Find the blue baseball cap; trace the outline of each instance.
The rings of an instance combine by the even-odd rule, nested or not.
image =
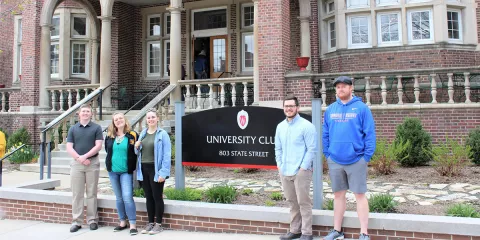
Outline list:
[[[341,76],[337,78],[336,78],[333,84],[334,88],[336,85],[336,84],[340,83],[344,83],[350,85],[354,84],[353,83],[352,79],[350,77],[346,76]]]

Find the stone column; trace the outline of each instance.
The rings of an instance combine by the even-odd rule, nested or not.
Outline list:
[[[259,0],[253,0],[254,4],[254,43],[253,41],[254,47],[254,69],[253,73],[254,83],[254,100],[253,105],[258,105],[259,101],[259,71],[259,58],[258,37],[258,4]]]
[[[98,68],[98,51],[99,43],[98,39],[94,39],[90,41],[91,43],[92,55],[92,66],[91,83],[93,84],[97,84],[99,83]]]
[[[40,64],[39,72],[40,70],[39,87],[39,107],[44,110],[49,109],[49,101],[48,92],[46,89],[50,82],[50,63],[51,65],[50,58],[50,47],[51,43],[50,38],[50,25],[41,25],[41,33],[40,56]]]
[[[309,20],[310,22],[311,12],[311,8],[310,1],[308,0],[299,0],[300,6],[300,16],[297,18],[300,20],[301,24],[301,56],[304,57],[310,57],[309,63],[307,67],[307,70],[311,70],[311,65],[312,61],[311,56],[310,27]],[[296,57],[298,56],[293,56]]]
[[[100,72],[100,87],[107,87],[111,82],[111,20],[114,18],[111,16],[103,16],[98,18],[102,21],[101,35]],[[102,108],[112,108],[111,99],[111,88],[107,88],[103,93],[102,100]]]
[[[183,11],[182,4],[181,0],[170,0],[170,6],[168,9],[171,13],[170,51],[170,84],[177,84],[178,80],[181,80],[181,17],[181,11]],[[181,89],[178,85],[171,95],[170,102],[172,106],[176,101],[181,101]]]

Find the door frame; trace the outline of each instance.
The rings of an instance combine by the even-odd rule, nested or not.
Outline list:
[[[225,39],[225,68],[224,72],[228,72],[229,70],[229,61],[230,63],[229,55],[228,46],[229,48],[228,39],[228,35],[222,35],[218,36],[210,37],[210,77],[211,79],[218,78],[218,76],[213,76],[215,72],[213,71],[214,63],[213,55],[214,48],[213,43],[215,39]]]

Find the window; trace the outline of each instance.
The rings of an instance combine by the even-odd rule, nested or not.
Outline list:
[[[432,10],[417,10],[415,11],[410,11],[408,15],[409,41],[413,44],[432,43],[434,34],[433,31]]]
[[[58,39],[60,34],[60,17],[58,16],[54,16],[52,19],[51,37],[51,39]]]
[[[253,33],[243,33],[242,36],[242,71],[253,71],[254,63],[254,40]]]
[[[166,40],[164,44],[164,77],[167,77],[168,75],[168,68],[170,64],[170,40]]]
[[[148,18],[148,36],[160,36],[161,32],[161,18],[160,14],[156,15],[150,15]]]
[[[456,10],[448,10],[447,13],[447,19],[448,37],[449,41],[454,42],[461,42],[462,40],[462,35],[461,18],[460,11]]]
[[[383,6],[394,5],[398,5],[400,3],[399,0],[378,0],[376,1],[378,6]]]
[[[362,8],[369,7],[370,5],[370,0],[347,0],[347,8]]]
[[[335,8],[335,4],[333,0],[329,1],[328,1],[325,6],[325,12],[328,14],[334,12]]]
[[[161,57],[161,43],[158,41],[152,41],[147,43],[147,74],[149,76],[160,76],[161,60],[160,55]]]
[[[86,75],[87,73],[86,69],[87,67],[87,44],[85,43],[72,43],[72,69],[71,71],[72,75]]]
[[[328,22],[328,47],[329,51],[332,51],[336,49],[336,31],[335,22],[336,21],[332,20]]]
[[[254,8],[253,4],[243,4],[242,7],[242,18],[243,16],[242,24],[242,28],[252,26],[254,23]]]
[[[225,28],[227,27],[227,12],[226,8],[222,8],[220,9],[208,10],[204,10],[194,11],[193,14],[193,30],[195,31],[212,29]]]
[[[58,77],[59,71],[59,43],[57,42],[51,44],[50,51],[51,56],[50,59],[50,63],[51,73],[52,77]]]
[[[387,13],[383,14],[377,14],[377,23],[378,39],[379,45],[396,45],[401,44],[402,40],[402,33],[400,25],[401,22],[400,17],[400,13]]]
[[[171,15],[169,13],[165,13],[164,16],[164,21],[165,25],[164,27],[165,31],[165,35],[169,35],[170,34],[171,26]]]
[[[371,35],[370,16],[350,16],[348,23],[348,35],[349,48],[356,48],[371,47]]]
[[[20,80],[22,72],[22,28],[23,30],[22,23],[22,18],[16,15],[15,20],[15,47],[14,52],[15,50],[14,64],[15,68],[14,71],[13,82],[17,82]]]
[[[71,30],[72,34],[72,37],[85,37],[87,34],[87,20],[86,16],[74,15],[73,14]]]

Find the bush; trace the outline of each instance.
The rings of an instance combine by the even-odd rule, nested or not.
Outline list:
[[[430,152],[432,148],[432,144],[431,135],[424,130],[420,120],[416,118],[406,118],[403,124],[397,126],[396,135],[394,142],[397,144],[403,143],[410,142],[410,146],[400,153],[399,154],[396,160],[404,167],[412,167],[426,165],[431,159]]]
[[[241,168],[239,171],[239,172],[247,174],[255,173],[259,171],[259,169],[255,168]]]
[[[334,200],[332,199],[327,199],[325,200],[324,201],[323,206],[323,210],[334,210]]]
[[[466,143],[467,146],[471,147],[471,153],[470,158],[475,164],[480,165],[480,127],[478,127],[475,129],[470,131]]]
[[[175,159],[175,135],[171,134],[173,135],[170,135],[171,147],[171,156],[172,162],[174,165]]]
[[[370,164],[376,172],[384,175],[388,175],[393,173],[398,164],[397,159],[399,159],[401,154],[406,151],[406,149],[410,147],[410,141],[402,142],[394,142],[390,145],[387,144],[386,140],[382,139],[377,141],[375,153],[371,159]],[[403,160],[409,156],[408,154],[400,159]]]
[[[206,190],[205,195],[205,199],[207,202],[216,203],[231,203],[236,200],[237,194],[236,189],[231,186],[225,185],[223,186],[218,186],[212,187]]]
[[[384,213],[388,213],[395,212],[395,207],[397,204],[393,199],[395,198],[391,195],[389,194],[375,194],[370,197],[369,202],[369,207],[371,212]]]
[[[179,190],[172,188],[168,188],[164,190],[164,193],[168,199],[172,200],[191,201],[199,201],[203,198],[202,197],[203,192],[200,190],[190,188],[186,188],[183,190]]]
[[[443,176],[450,176],[458,175],[465,166],[469,163],[469,159],[471,147],[467,146],[465,147],[461,145],[456,141],[452,139],[446,138],[445,142],[433,147],[432,152],[433,157],[434,161],[434,167],[439,174]]]
[[[7,144],[7,148],[9,149],[13,146],[17,145],[26,144],[30,143],[31,138],[26,128],[22,127],[13,133],[9,138]]]
[[[245,188],[247,189],[243,189],[242,191],[242,195],[248,196],[252,194],[253,194],[253,190],[251,189]]]
[[[38,155],[30,146],[26,146],[21,149],[17,151],[9,157],[9,161],[12,163],[20,164],[27,163],[36,162],[36,159],[38,159]],[[13,151],[22,145],[22,143],[21,142],[16,145],[12,146],[12,148],[10,148],[10,151]]]
[[[272,192],[270,196],[271,199],[277,201],[283,200],[283,196],[281,192]]]
[[[451,207],[447,208],[446,213],[448,216],[459,217],[465,217],[476,218],[480,218],[480,213],[472,206],[468,204],[464,204],[460,203],[450,206]]]
[[[192,172],[196,172],[201,170],[201,167],[197,166],[187,166],[185,167],[188,171]]]
[[[143,188],[135,188],[133,192],[133,196],[135,197],[139,197],[143,198],[145,197]]]
[[[271,207],[276,205],[276,203],[275,202],[270,200],[266,200],[265,202],[265,206]]]

